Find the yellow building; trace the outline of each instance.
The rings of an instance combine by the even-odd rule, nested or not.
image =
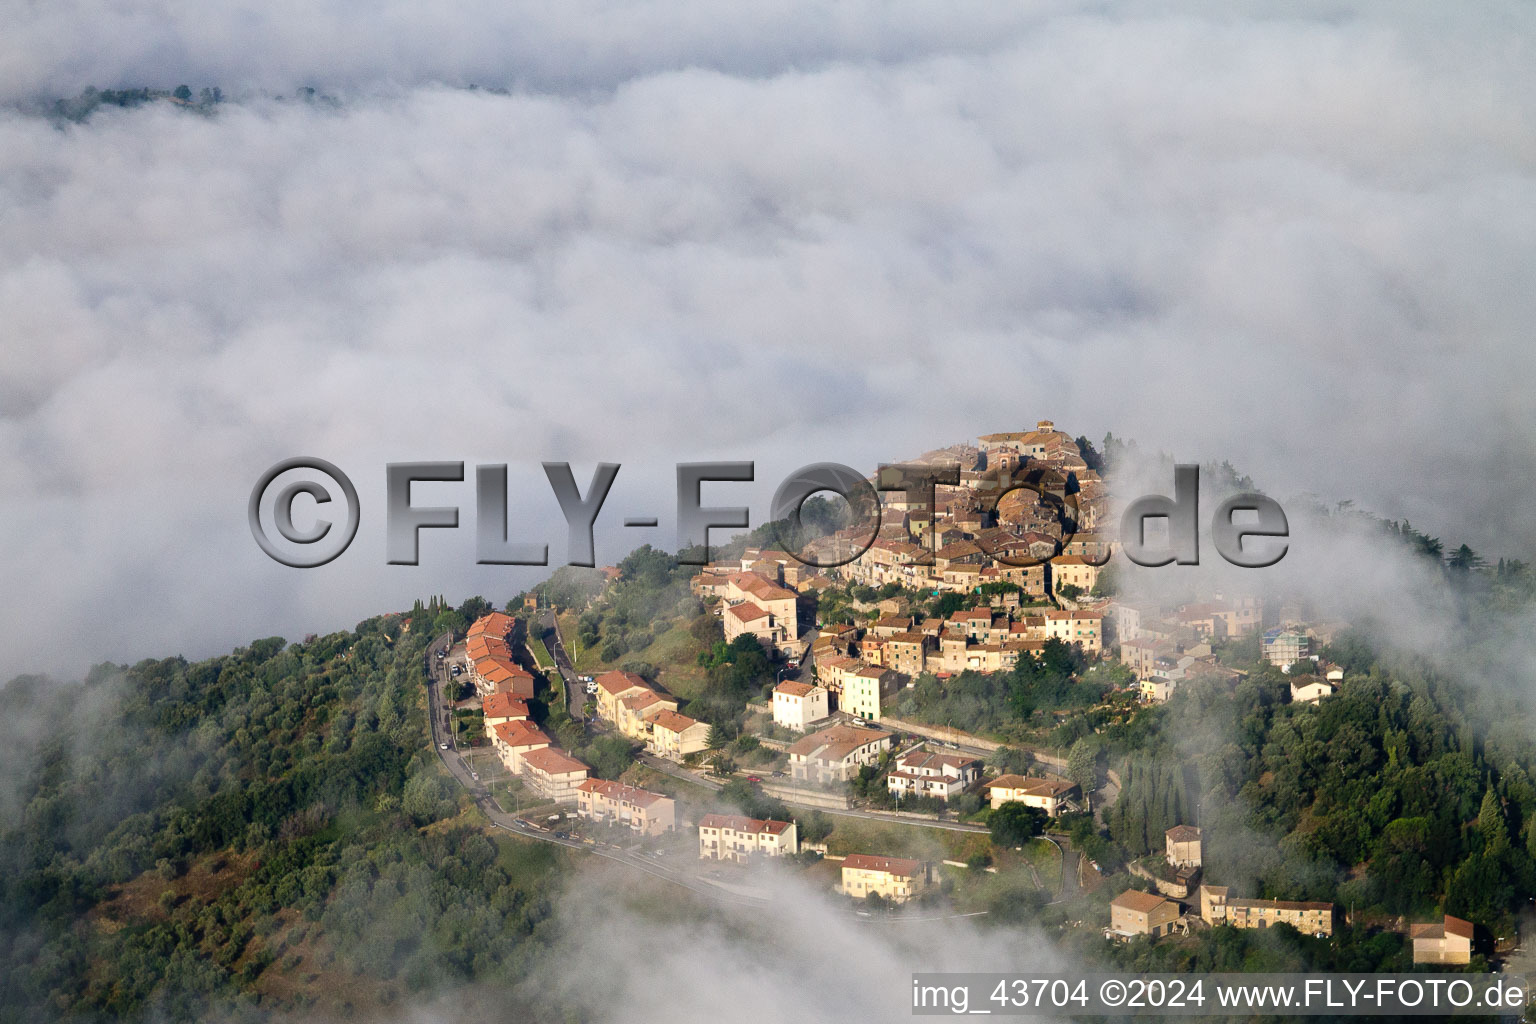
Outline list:
[[[1109,932],[1111,936],[1126,939],[1141,935],[1156,937],[1170,933],[1180,915],[1177,903],[1161,896],[1136,890],[1126,890],[1110,902],[1111,919]]]
[[[619,715],[619,701],[624,697],[643,692],[652,691],[648,683],[637,674],[614,670],[599,675],[596,679],[597,690],[596,699],[599,717],[617,724]]]
[[[873,893],[891,902],[902,903],[915,897],[926,889],[929,881],[928,865],[920,861],[900,858],[855,854],[843,860],[841,889],[844,894],[856,899],[862,899]]]
[[[621,734],[629,738],[641,741],[647,740],[651,733],[651,721],[662,711],[676,711],[679,703],[652,690],[629,693],[618,700],[616,723]]]
[[[1052,559],[1050,564],[1053,590],[1057,590],[1064,585],[1074,585],[1084,595],[1088,594],[1096,583],[1101,567],[1076,554],[1061,554]]]
[[[650,719],[650,729],[647,746],[650,751],[660,756],[676,760],[707,748],[708,725],[671,709],[656,711]]]

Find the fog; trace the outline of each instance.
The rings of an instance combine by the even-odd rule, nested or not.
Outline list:
[[[989,5],[714,10],[701,6],[418,9],[117,3],[28,5],[0,41],[0,145],[0,467],[7,643],[0,670],[71,674],[98,660],[216,652],[259,635],[324,632],[434,592],[506,600],[541,572],[473,565],[473,483],[418,486],[417,503],[458,503],[462,528],[424,534],[419,568],[383,564],[383,465],[416,458],[511,463],[514,528],[563,558],[565,526],[537,463],[570,459],[583,486],[597,460],[624,464],[598,529],[600,562],[646,540],[672,547],[673,464],[711,458],[755,459],[758,483],[707,487],[707,502],[750,505],[761,522],[774,484],[795,466],[831,458],[861,467],[1046,417],[1097,440],[1107,429],[1188,460],[1228,459],[1276,493],[1348,498],[1495,555],[1530,552],[1536,520],[1523,494],[1536,462],[1530,389],[1536,220],[1530,8],[1509,3],[1454,13],[1436,6],[1047,5],[1010,13]],[[287,569],[258,551],[243,516],[249,490],[266,466],[301,453],[331,459],[358,482],[363,526],[349,552],[321,570]],[[89,86],[172,85],[219,85],[231,99],[208,117],[159,103],[63,125],[22,111]],[[622,516],[657,514],[659,530],[623,530]],[[311,84],[335,102],[294,101]]]

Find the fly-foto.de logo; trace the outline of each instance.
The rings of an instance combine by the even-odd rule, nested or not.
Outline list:
[[[872,478],[838,463],[814,463],[789,474],[774,493],[769,520],[780,548],[800,563],[820,569],[844,565],[860,557],[877,540],[885,510],[879,495],[900,495],[903,516],[936,508],[936,487],[960,484],[957,466],[914,464],[882,465]],[[297,456],[277,463],[258,478],[246,508],[252,534],[263,551],[281,564],[304,569],[328,564],[346,550],[355,538],[362,515],[357,490],[345,472],[324,459]],[[1135,565],[1199,565],[1199,467],[1175,465],[1173,496],[1146,494],[1128,503],[1121,517],[1119,536],[1100,548],[1096,564],[1103,565],[1117,546]],[[1058,533],[1050,553],[1021,549],[982,532],[974,538],[982,553],[1007,566],[1026,567],[1047,561],[1069,543],[1080,528],[1075,480],[1046,466],[1022,470],[983,472],[972,489],[984,518],[994,518],[1000,499],[1022,489],[1053,515]],[[386,563],[417,566],[421,530],[460,528],[459,506],[418,506],[411,501],[413,483],[464,483],[464,462],[396,462],[385,465]],[[676,537],[679,562],[701,566],[709,561],[709,529],[750,529],[751,517],[747,506],[702,506],[700,489],[705,482],[754,482],[756,469],[752,461],[684,462],[676,465]],[[1288,551],[1289,525],[1281,505],[1265,495],[1250,492],[1229,496],[1217,506],[1209,525],[1216,552],[1233,565],[1257,569],[1277,564]],[[508,517],[508,465],[484,464],[475,467],[474,496],[477,564],[548,566],[549,540],[513,538]],[[594,528],[621,465],[600,462],[583,493],[568,462],[545,462],[541,466],[566,521],[566,564],[596,566]],[[842,497],[847,507],[846,521],[830,535],[807,540],[800,514],[808,498],[825,492]],[[927,543],[909,564],[932,564],[937,531],[928,531]],[[655,528],[660,523],[655,514],[624,517],[624,527]],[[301,526],[294,510],[303,495],[314,507]],[[1149,539],[1149,523],[1163,523],[1162,539]]]

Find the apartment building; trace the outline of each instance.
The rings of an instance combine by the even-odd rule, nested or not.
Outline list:
[[[521,756],[521,777],[541,795],[552,802],[576,804],[579,785],[586,780],[589,772],[588,766],[555,747],[544,747],[527,752]]]
[[[654,835],[673,830],[676,825],[674,801],[668,797],[614,781],[588,778],[576,787],[577,813],[581,818],[597,822],[615,822],[643,835]]]
[[[1264,632],[1262,640],[1263,657],[1268,663],[1284,669],[1297,662],[1310,658],[1312,651],[1311,636],[1304,631],[1293,628],[1275,628]]]
[[[650,720],[650,730],[647,740],[647,747],[653,754],[678,761],[687,755],[707,749],[709,725],[673,710],[663,709],[653,714]]]
[[[806,732],[811,723],[827,718],[830,714],[829,691],[822,686],[793,680],[785,680],[775,687],[772,700],[773,720],[779,726],[801,733]]]
[[[1047,636],[1080,645],[1085,653],[1098,653],[1102,648],[1102,614],[1098,612],[1054,610],[1044,612]]]
[[[703,815],[698,824],[700,859],[726,860],[744,864],[754,857],[780,857],[798,852],[798,835],[796,822],[755,819],[740,815],[710,814]]]
[[[897,759],[887,777],[889,792],[903,797],[928,796],[947,801],[965,791],[980,778],[982,763],[977,759],[962,755],[933,752],[920,748],[908,752]]]
[[[841,866],[841,891],[853,899],[864,899],[873,893],[893,903],[904,903],[925,891],[930,881],[930,867],[924,862],[902,858],[856,854],[847,856]]]
[[[899,680],[895,672],[868,664],[846,676],[839,700],[839,710],[867,721],[878,722],[881,718],[881,705],[883,697],[895,692]]]
[[[613,723],[617,724],[619,716],[619,702],[622,698],[643,692],[650,692],[652,689],[642,676],[632,673],[613,670],[597,676],[595,681],[597,686],[596,703],[599,717]]]
[[[1042,810],[1050,817],[1055,817],[1067,802],[1079,793],[1078,786],[1066,780],[1005,774],[986,784],[985,788],[989,796],[989,806],[995,809],[1008,802],[1018,802],[1030,807]]]
[[[496,725],[514,721],[526,721],[530,719],[530,712],[526,701],[503,693],[496,693],[482,698],[482,712],[486,729],[491,730]]]
[[[788,748],[792,778],[797,781],[825,784],[842,783],[854,777],[863,766],[878,764],[881,753],[889,749],[892,734],[883,730],[839,724],[806,736]]]
[[[550,747],[550,738],[528,720],[516,720],[497,724],[487,729],[492,749],[510,773],[521,774],[522,758],[530,751]]]

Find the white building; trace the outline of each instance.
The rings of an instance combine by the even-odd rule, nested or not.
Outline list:
[[[827,718],[830,714],[829,693],[823,686],[786,679],[775,688],[772,701],[773,719],[776,724],[796,732],[806,732],[811,723]]]

